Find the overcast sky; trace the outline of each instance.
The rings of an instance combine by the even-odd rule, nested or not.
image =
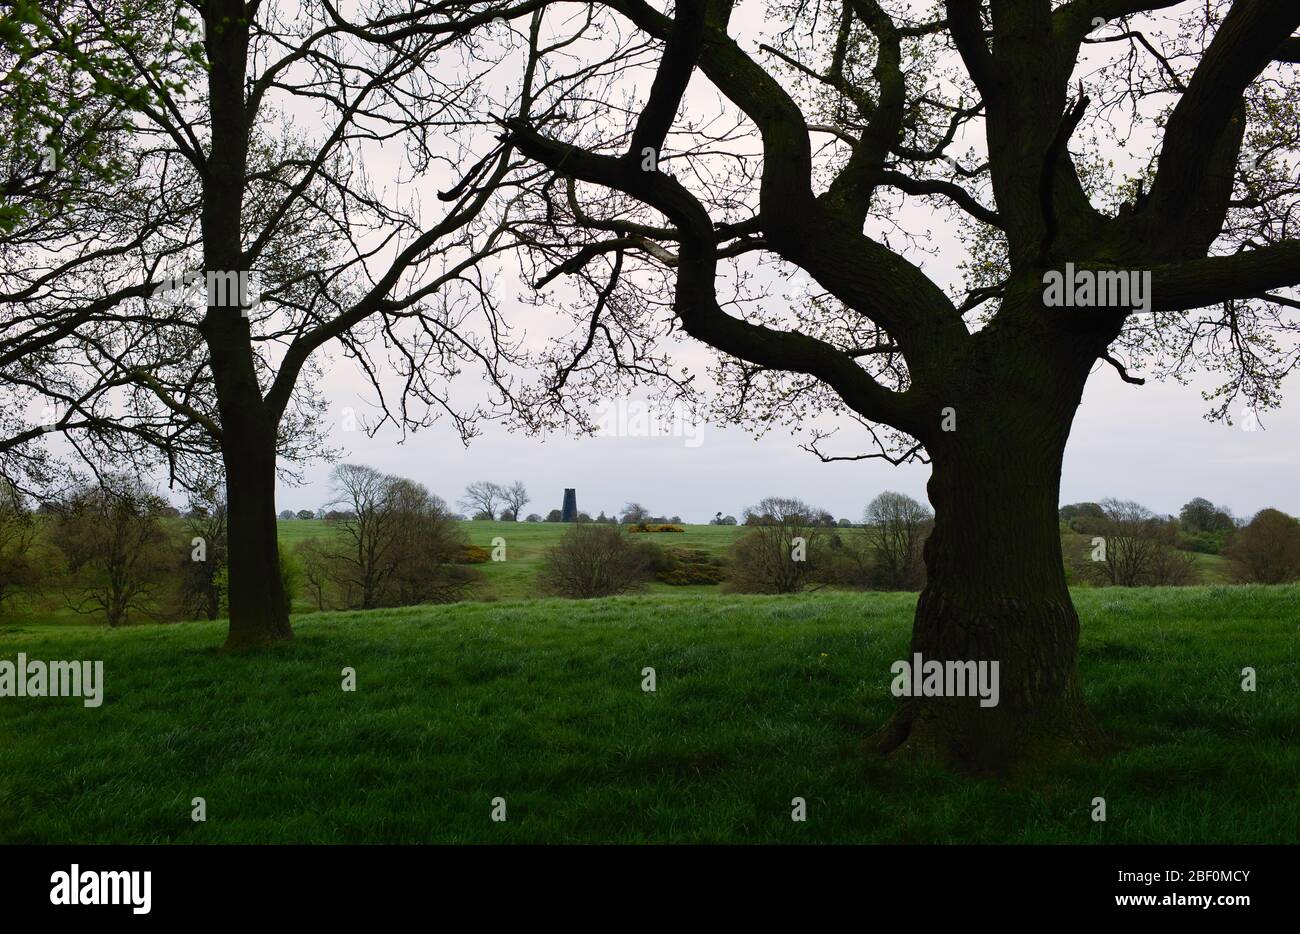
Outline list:
[[[705,522],[718,511],[739,516],[744,508],[769,495],[796,496],[844,517],[857,520],[867,502],[880,490],[899,490],[924,501],[929,469],[923,465],[895,467],[878,460],[826,464],[798,448],[798,440],[780,432],[757,439],[739,428],[702,425],[694,437],[550,437],[536,440],[492,424],[465,449],[451,429],[441,424],[398,443],[397,432],[382,432],[372,440],[359,431],[343,431],[337,422],[330,441],[348,452],[345,459],[417,479],[453,504],[472,480],[524,481],[535,500],[526,511],[544,513],[560,506],[564,487],[576,487],[579,508],[594,515],[619,509],[626,501],[637,500],[656,514],[679,515],[687,522]],[[1088,384],[1066,454],[1061,494],[1063,503],[1112,497],[1137,500],[1158,513],[1175,513],[1190,497],[1203,496],[1245,517],[1268,505],[1299,515],[1300,405],[1293,382],[1282,411],[1264,414],[1256,431],[1206,422],[1199,388],[1171,383],[1126,384],[1108,367],[1099,367]],[[316,508],[328,500],[327,463],[307,469],[305,487],[280,487],[279,508]],[[366,410],[344,361],[325,383],[335,414],[347,407]],[[838,453],[856,453],[869,447],[851,448],[851,439],[863,437],[855,425],[847,424],[836,438]]]

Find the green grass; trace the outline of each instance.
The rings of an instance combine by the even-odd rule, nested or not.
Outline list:
[[[484,577],[469,596],[473,600],[525,599],[537,596],[536,579],[544,553],[559,540],[569,526],[561,523],[534,523],[490,521],[463,521],[462,525],[471,543],[490,549],[494,539],[499,537],[506,542],[506,560],[489,562],[475,566]],[[667,547],[679,546],[695,548],[725,556],[734,542],[748,530],[741,526],[685,525],[685,533],[653,533],[644,537]],[[281,520],[278,524],[280,539],[290,547],[303,539],[336,534],[323,520]],[[1216,584],[1232,582],[1228,562],[1218,555],[1194,554],[1201,583]],[[716,592],[716,587],[707,585],[682,587],[651,581],[645,592],[671,594]],[[303,611],[312,609],[304,597],[300,597],[298,608]]]
[[[569,524],[492,521],[463,521],[461,525],[471,543],[492,550],[495,538],[505,542],[505,560],[485,562],[474,566],[483,576],[468,597],[472,600],[528,599],[537,595],[537,576],[545,551],[557,543]],[[687,525],[684,533],[637,533],[668,547],[678,546],[696,548],[721,555],[726,554],[733,542],[745,531],[742,527]],[[338,534],[326,521],[311,519],[278,521],[279,538],[290,550],[302,540]],[[709,585],[678,587],[651,581],[644,590],[648,593],[707,593],[718,588]],[[299,596],[295,609],[306,612],[312,608],[305,594]]]
[[[281,519],[277,521],[278,540],[286,547],[291,549],[302,541],[312,538],[322,538],[337,533],[326,520],[315,519],[296,520],[285,520]]]
[[[504,539],[507,560],[486,562],[475,566],[483,575],[483,580],[472,595],[478,599],[526,599],[537,595],[536,579],[545,550],[557,543],[569,526],[561,523],[524,523],[477,521],[462,522],[471,543],[490,549],[494,538]],[[724,555],[745,529],[738,527],[699,525],[686,525],[684,533],[637,533],[667,547],[690,547]],[[709,585],[678,587],[652,581],[646,587],[647,593],[707,593],[716,591],[718,587]],[[286,523],[281,523],[282,534]]]
[[[476,566],[482,577],[467,597],[472,600],[526,599],[537,595],[536,578],[544,552],[557,542],[569,526],[558,523],[463,521],[462,525],[471,543],[491,549],[493,538],[501,537],[506,543],[506,561],[490,561]],[[21,598],[0,621],[0,629],[12,622],[27,626],[83,625],[89,619],[71,608],[61,593],[52,593]],[[656,533],[645,536],[666,545],[683,545],[724,555],[744,528],[690,524],[684,533]],[[337,530],[323,519],[277,521],[279,540],[291,554],[298,543],[311,538],[323,538],[338,534]],[[645,589],[649,593],[708,592],[717,588],[710,586],[675,587],[652,581]],[[316,608],[304,587],[294,601],[294,612],[308,613]],[[182,520],[169,520],[180,547],[186,555],[190,547],[182,532]]]
[[[538,597],[537,576],[545,552],[570,528],[567,524],[488,521],[462,521],[462,525],[471,543],[490,549],[495,538],[505,539],[507,561],[491,561],[474,566],[482,577],[466,596],[469,601],[521,600]],[[54,592],[47,595],[21,598],[0,621],[0,629],[13,622],[29,627],[41,625],[56,626],[85,624],[89,619],[70,608],[61,594]],[[685,525],[685,533],[653,533],[644,537],[667,547],[690,547],[724,556],[736,540],[748,530],[741,526]],[[323,520],[278,520],[278,538],[290,552],[303,540],[339,534],[336,529]],[[1217,555],[1195,554],[1201,584],[1231,583],[1232,579],[1227,560]],[[645,594],[714,594],[718,588],[710,585],[678,587],[655,581],[645,585]],[[304,586],[294,599],[294,612],[307,614],[316,608]],[[181,534],[182,520],[170,520],[175,527],[178,545],[187,554],[190,546]],[[1069,532],[1068,547],[1078,550],[1082,537]]]
[[[221,653],[222,623],[108,629],[74,626],[0,629],[0,658],[104,659],[108,694],[102,708],[86,710],[77,699],[0,699],[0,842],[522,842],[562,841],[1107,842],[1296,842],[1300,815],[1300,586],[1079,591],[1082,677],[1090,705],[1122,750],[1106,761],[1074,765],[1031,783],[1009,784],[863,760],[859,741],[891,711],[888,665],[907,653],[913,595],[828,593],[794,597],[657,594],[587,602],[517,601],[298,617],[296,641],[259,654]],[[1257,693],[1240,691],[1240,670],[1249,665],[1260,673]],[[1094,824],[1088,815],[1095,795],[1107,799],[1108,822]],[[790,800],[807,798],[809,821],[790,822]],[[489,821],[490,801],[506,798],[509,821]],[[356,668],[358,691],[340,691],[340,670]],[[207,800],[208,822],[189,820],[194,796]],[[642,692],[640,671],[656,668],[658,692]]]
[[[1200,576],[1200,581],[1208,583],[1234,583],[1238,580],[1234,577],[1231,564],[1224,556],[1200,553],[1193,553],[1196,562],[1195,567],[1196,571]]]

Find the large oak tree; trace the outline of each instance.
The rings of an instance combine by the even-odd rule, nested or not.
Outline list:
[[[925,546],[926,584],[917,606],[911,648],[928,660],[998,660],[1002,703],[983,709],[974,698],[910,698],[871,741],[881,753],[937,759],[977,770],[1014,770],[1105,750],[1107,742],[1084,703],[1076,664],[1079,624],[1063,572],[1057,515],[1060,474],[1072,421],[1090,373],[1111,364],[1127,381],[1139,361],[1179,377],[1200,361],[1228,374],[1217,415],[1240,399],[1263,408],[1275,402],[1276,381],[1296,362],[1286,338],[1300,267],[1295,220],[1300,5],[1293,0],[953,0],[932,5],[881,0],[802,0],[773,6],[775,33],[758,48],[733,17],[733,0],[680,0],[667,10],[642,0],[600,0],[579,6],[610,18],[613,35],[642,35],[657,43],[652,61],[622,59],[641,78],[584,82],[564,130],[506,118],[504,138],[556,175],[528,228],[543,286],[568,273],[590,294],[575,335],[577,351],[635,370],[654,326],[655,280],[671,294],[669,324],[718,351],[736,409],[767,421],[828,408],[858,420],[881,446],[871,456],[930,461],[934,529]],[[1098,307],[1061,307],[1046,300],[1045,282],[1069,263],[1080,270],[1151,273],[1151,314],[1132,298]],[[957,216],[968,237],[969,295],[951,294],[922,268],[927,232],[907,222],[918,202]],[[804,270],[813,284],[785,305],[753,294],[757,258]],[[1101,157],[1106,140],[1140,146],[1146,133],[1151,157],[1125,175]],[[576,375],[567,367],[556,372],[557,388]],[[594,45],[572,54],[605,55]]]

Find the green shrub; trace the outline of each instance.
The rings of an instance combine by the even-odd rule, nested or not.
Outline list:
[[[302,578],[302,569],[296,556],[290,553],[285,547],[283,543],[277,543],[281,580],[287,606],[291,610],[299,590]]]
[[[726,563],[721,557],[700,549],[678,548],[660,551],[661,559],[653,564],[651,568],[657,580],[673,586],[712,585],[722,583],[727,577]]]
[[[657,579],[664,583],[675,586],[704,585],[714,585],[722,583],[726,578],[726,569],[716,566],[700,564],[681,565],[672,571],[658,574]]]
[[[1179,533],[1177,545],[1179,549],[1197,553],[1216,555],[1221,554],[1228,536],[1230,532],[1224,531],[1210,531],[1206,532]]]
[[[648,576],[656,577],[660,574],[672,570],[677,564],[676,560],[671,553],[656,541],[648,539],[639,539],[630,542],[630,546],[642,563]]]

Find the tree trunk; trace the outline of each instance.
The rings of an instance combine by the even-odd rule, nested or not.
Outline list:
[[[986,385],[970,390],[954,405],[956,429],[931,446],[933,473],[927,489],[935,512],[935,526],[924,548],[927,580],[918,602],[908,663],[919,653],[924,661],[998,661],[999,700],[996,706],[980,706],[980,697],[904,697],[894,718],[871,738],[869,746],[892,757],[933,761],[974,772],[1003,774],[1032,771],[1060,760],[1103,753],[1107,745],[1083,700],[1077,668],[1079,621],[1066,584],[1058,526],[1059,483],[1065,444],[1087,371],[1082,369],[1073,392],[1058,388],[1063,369],[1040,360],[1044,373],[1059,380],[1055,391],[1027,386],[1023,362],[1012,386],[985,371]]]
[[[231,649],[265,645],[292,637],[287,596],[284,591],[279,560],[275,499],[277,425],[268,413],[256,377],[250,349],[249,323],[235,308],[210,311],[206,331],[222,433],[222,453],[226,478],[228,599],[230,623],[225,648]]]
[[[243,313],[242,300],[233,306],[211,294],[203,332],[208,345],[219,414],[227,491],[229,612],[230,620],[226,649],[264,645],[292,637],[287,601],[280,572],[274,496],[277,426],[263,399],[256,372],[249,322]],[[248,135],[245,92],[249,29],[243,0],[213,0],[203,5],[206,47],[210,63],[208,80],[211,115],[211,143],[204,188],[202,220],[205,268],[207,272],[246,273],[248,266],[243,252],[242,203],[246,178]]]
[[[224,454],[227,483],[228,519],[228,595],[230,623],[225,649],[265,645],[292,637],[288,601],[283,586],[279,561],[275,501],[275,450],[273,437],[254,444],[245,438],[232,437],[230,427],[223,423],[227,438]]]

